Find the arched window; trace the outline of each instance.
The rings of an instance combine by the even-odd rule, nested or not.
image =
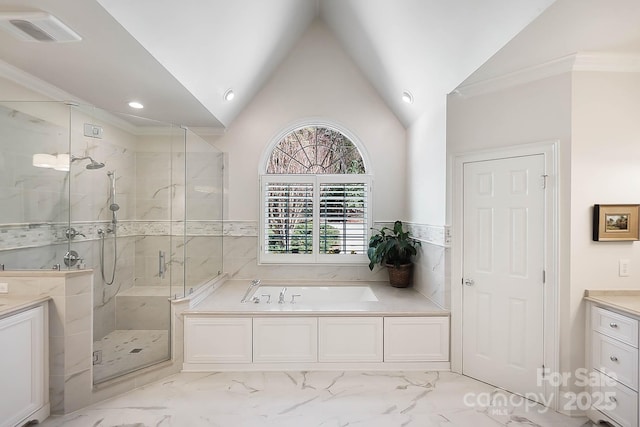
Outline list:
[[[340,130],[323,125],[308,125],[291,131],[278,140],[268,154],[261,178],[262,213],[261,242],[261,263],[365,263],[370,223],[370,212],[371,177],[367,173],[364,159],[356,144]]]

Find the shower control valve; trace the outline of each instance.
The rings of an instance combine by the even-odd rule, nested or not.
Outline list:
[[[74,250],[70,250],[63,256],[64,263],[67,267],[71,267],[76,265],[80,259],[78,252]]]
[[[71,227],[70,227],[66,229],[65,230],[65,235],[67,239],[73,239],[77,236],[81,236],[86,237],[86,235],[82,233],[77,231],[75,228]]]

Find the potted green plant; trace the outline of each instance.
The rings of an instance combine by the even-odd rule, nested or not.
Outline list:
[[[417,248],[421,247],[421,243],[409,236],[409,232],[405,232],[401,221],[395,221],[393,229],[387,227],[383,227],[379,230],[371,228],[376,232],[370,238],[367,254],[370,261],[369,267],[372,271],[376,264],[384,265],[388,268],[390,284],[395,287],[407,287],[411,285],[413,269],[412,257],[417,254]]]

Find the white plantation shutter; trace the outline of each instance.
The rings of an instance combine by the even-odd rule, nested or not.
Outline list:
[[[354,183],[319,183],[319,217],[320,221],[319,254],[344,254],[348,255],[359,254],[366,254],[368,239],[368,220],[367,216],[368,200],[368,191],[367,184],[363,182]]]
[[[264,187],[264,215],[265,219],[263,223],[265,228],[263,247],[264,252],[271,254],[311,254],[313,247],[313,206],[314,202],[313,195],[314,183],[278,182],[265,182]]]
[[[370,184],[371,178],[367,175],[263,175],[261,179],[262,197],[261,243],[260,263],[368,263],[366,255],[370,226]]]

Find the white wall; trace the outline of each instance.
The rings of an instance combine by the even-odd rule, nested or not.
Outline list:
[[[225,213],[224,270],[236,279],[356,280],[387,280],[386,271],[378,268],[372,273],[365,264],[359,265],[327,266],[258,265],[259,182],[258,177],[262,157],[275,137],[282,131],[306,118],[322,119],[346,129],[360,141],[368,156],[374,177],[373,190],[373,221],[391,222],[404,217],[406,201],[406,131],[346,53],[335,37],[321,21],[314,21],[270,79],[228,129],[226,133],[212,142],[228,155],[226,204]]]
[[[334,36],[321,21],[315,21],[275,72],[273,76],[228,129],[225,135],[214,141],[215,145],[228,154],[228,183],[229,187],[228,204],[228,221],[259,220],[259,195],[258,174],[259,162],[265,149],[275,136],[289,125],[305,118],[323,118],[337,123],[354,133],[364,145],[370,157],[375,175],[374,190],[374,221],[391,221],[404,216],[405,204],[406,135],[403,127],[345,52]]]
[[[457,155],[482,150],[545,141],[559,141],[558,177],[550,177],[558,180],[560,221],[559,228],[560,253],[559,280],[560,370],[564,372],[574,372],[576,351],[582,357],[583,349],[576,349],[573,337],[577,334],[584,335],[584,328],[572,317],[569,309],[572,295],[570,277],[571,248],[569,243],[571,238],[571,162],[571,73],[567,72],[553,77],[535,81],[510,88],[470,97],[454,94],[450,94],[447,111],[447,154],[451,168],[451,159]],[[447,267],[457,269],[461,267],[458,257],[461,249],[454,246],[452,264]],[[447,217],[450,221],[456,215],[452,210],[452,201],[448,200]],[[453,171],[448,171],[448,191],[450,197]],[[453,277],[460,276],[459,271],[449,271]],[[460,231],[453,229],[452,234]]]
[[[584,344],[585,307],[582,299],[585,289],[640,289],[640,242],[592,242],[592,205],[597,204],[640,204],[640,122],[637,115],[640,110],[640,73],[575,72],[573,76],[571,171],[571,261],[570,265],[571,283],[570,304],[567,308],[564,316],[571,326],[569,334],[572,351],[571,360],[574,366],[582,366],[584,362],[582,355]],[[618,263],[621,258],[630,260],[630,277],[618,277]]]
[[[410,222],[433,225],[444,225],[446,207],[445,200],[446,178],[446,97],[443,93],[440,100],[433,100],[430,110],[425,112],[408,128],[407,173],[408,204],[406,220]]]
[[[640,122],[636,119],[640,107],[640,73],[572,72],[505,90],[466,99],[455,95],[450,96],[448,110],[448,155],[478,149],[554,139],[560,140],[559,178],[560,182],[560,302],[559,313],[560,335],[560,371],[572,373],[584,364],[584,348],[585,324],[583,295],[585,289],[638,289],[640,273],[640,242],[592,242],[592,208],[594,204],[640,203]],[[630,259],[630,277],[618,277],[618,263],[620,259]]]

